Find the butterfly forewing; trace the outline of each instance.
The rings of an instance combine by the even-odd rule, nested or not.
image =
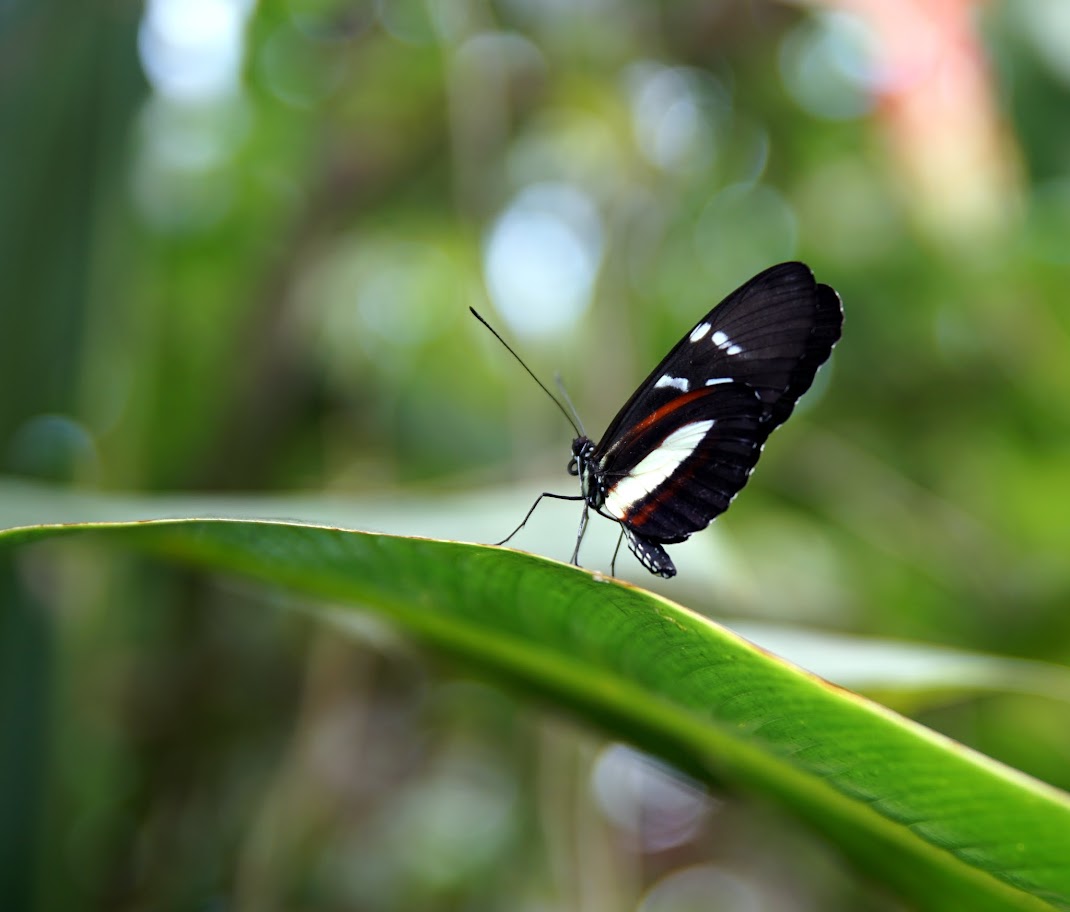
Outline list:
[[[827,359],[843,325],[839,298],[829,286],[816,283],[810,269],[800,262],[787,262],[765,270],[725,298],[693,327],[646,378],[615,417],[601,440],[600,450],[608,449],[621,431],[641,421],[675,396],[721,382],[736,380],[751,386],[768,406],[773,427],[787,419],[799,397],[809,388],[818,367]]]
[[[651,572],[670,577],[676,570],[658,543],[681,542],[725,510],[747,480],[771,431],[786,419],[839,338],[843,319],[839,298],[829,286],[816,283],[810,269],[801,263],[785,263],[766,270],[727,297],[692,328],[644,381],[614,419],[590,458],[595,484],[589,503],[623,524],[631,549]]]

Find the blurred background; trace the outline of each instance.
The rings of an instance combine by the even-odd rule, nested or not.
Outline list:
[[[713,616],[863,634],[1064,663],[1070,658],[1070,115],[1070,8],[1062,0],[842,2],[359,0],[4,0],[0,7],[0,512],[4,526],[53,519],[245,512],[487,542],[503,537],[542,490],[576,493],[565,472],[572,433],[555,408],[466,310],[480,308],[549,384],[558,371],[594,438],[655,362],[720,297],[768,264],[800,257],[843,296],[845,336],[794,419],[774,436],[748,489],[716,525],[673,551],[681,576],[660,584],[624,554],[617,571]],[[31,553],[1,568],[0,905],[3,909],[762,910],[897,908],[794,824],[754,801],[704,793],[589,730],[430,654],[369,619],[363,638],[347,642],[279,606],[282,597],[152,564],[75,551],[58,560]],[[911,702],[920,720],[1060,787],[1070,787],[1070,733],[1063,702],[1003,694]],[[546,504],[514,545],[567,560],[579,515],[576,504]],[[616,528],[599,521],[581,556],[587,567],[608,570]]]

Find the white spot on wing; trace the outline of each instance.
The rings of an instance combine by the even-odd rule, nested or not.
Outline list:
[[[689,392],[689,382],[687,378],[675,377],[666,374],[659,378],[655,384],[655,388],[669,387],[673,387],[685,392]]]
[[[607,492],[605,502],[606,511],[618,519],[624,519],[633,505],[651,493],[668,480],[701,443],[715,423],[713,419],[687,424],[673,432],[657,447],[645,456],[628,475],[616,482]]]
[[[690,341],[694,343],[699,341],[708,333],[711,328],[711,324],[704,322],[693,329],[689,336]]]
[[[705,382],[705,386],[711,386],[733,382],[732,378],[726,377],[721,378],[716,378],[710,379]]]
[[[735,343],[722,331],[718,330],[711,335],[711,342],[724,351],[728,355],[733,355],[740,354],[744,349]]]

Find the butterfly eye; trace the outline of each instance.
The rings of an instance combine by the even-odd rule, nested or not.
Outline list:
[[[576,457],[573,457],[570,461],[567,468],[568,474],[574,476],[578,476],[579,472],[578,465]]]

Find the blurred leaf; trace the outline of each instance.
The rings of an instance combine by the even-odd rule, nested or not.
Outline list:
[[[898,706],[905,702],[913,708],[942,699],[980,692],[1019,693],[1070,702],[1070,669],[1051,663],[978,653],[920,643],[871,638],[751,621],[729,624],[733,631],[802,667],[850,689],[885,698],[895,697]]]
[[[189,520],[130,524],[30,527],[0,532],[0,543],[10,546],[80,535],[283,587],[338,604],[325,615],[344,629],[355,606],[377,611],[430,643],[582,716],[705,779],[772,797],[831,839],[862,868],[891,885],[922,909],[1070,908],[1070,801],[1067,796],[884,709],[789,666],[711,622],[667,600],[594,574],[522,553],[488,547],[297,525],[218,520]]]

